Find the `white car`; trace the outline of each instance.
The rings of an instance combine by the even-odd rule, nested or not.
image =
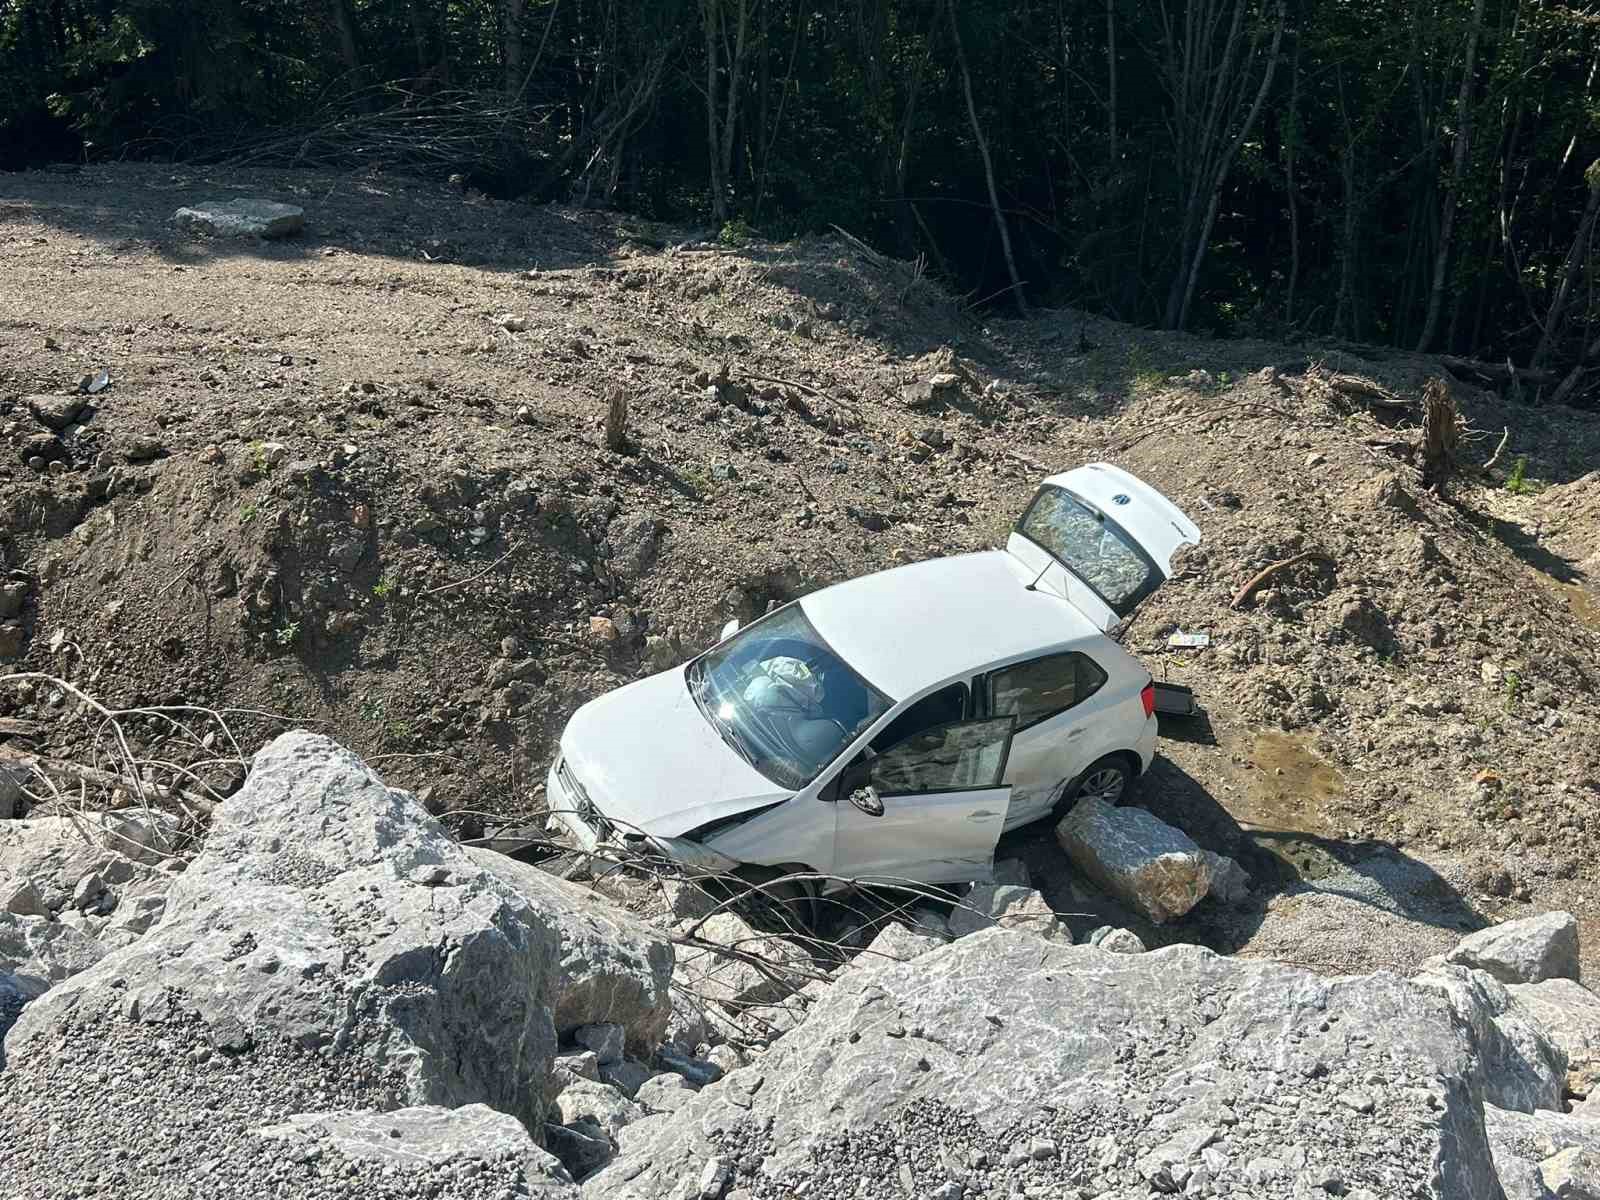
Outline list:
[[[694,869],[741,874],[756,881],[787,872],[815,873],[841,880],[940,883],[988,879],[999,834],[1062,810],[1084,794],[1117,803],[1153,758],[1156,736],[1152,677],[1107,634],[1170,574],[1172,553],[1201,539],[1197,526],[1155,489],[1109,464],[1093,464],[1046,479],[1001,550],[938,559],[854,579],[808,595],[737,631],[688,664],[624,686],[581,707],[566,726],[547,784],[552,827],[564,827],[586,851],[604,843],[661,853]]]

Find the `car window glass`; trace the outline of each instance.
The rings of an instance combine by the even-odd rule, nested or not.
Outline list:
[[[819,635],[796,602],[744,629],[691,664],[687,674],[688,689],[704,715],[732,750],[780,786],[797,790],[810,784],[833,759],[891,707],[891,700],[862,679]]]
[[[1113,610],[1120,611],[1138,599],[1151,580],[1153,569],[1148,559],[1127,534],[1065,489],[1047,485],[1038,492],[1019,525],[1020,532],[1045,550],[1100,595]]]
[[[933,793],[998,786],[1014,721],[1007,717],[946,725],[917,732],[872,760],[872,785],[882,794]]]
[[[957,722],[965,718],[968,691],[965,684],[957,683],[941,689],[917,701],[896,717],[872,739],[872,748],[881,753],[884,749],[895,746],[914,733],[936,726]]]
[[[989,677],[989,712],[997,716],[1014,715],[1020,727],[1028,726],[1073,706],[1098,687],[1106,676],[1081,654],[1069,653],[1029,661],[991,673]]]

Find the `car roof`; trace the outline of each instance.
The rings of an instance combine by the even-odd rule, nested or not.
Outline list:
[[[1083,613],[1059,596],[1027,588],[1033,578],[1014,557],[1002,551],[988,551],[925,561],[850,580],[805,596],[799,603],[814,627],[839,655],[873,685],[898,701],[957,676],[970,675],[994,665],[1101,637],[1100,631]]]

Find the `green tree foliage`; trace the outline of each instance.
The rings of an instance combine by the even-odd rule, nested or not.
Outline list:
[[[1308,333],[1437,350],[1530,368],[1523,392],[1587,403],[1600,358],[1600,293],[1594,263],[1600,198],[1600,0],[808,0],[0,0],[0,168],[69,157],[141,157],[458,171],[498,195],[601,205],[783,236],[840,225],[898,255],[922,255],[976,299],[1077,305],[1138,323],[1286,337]]]

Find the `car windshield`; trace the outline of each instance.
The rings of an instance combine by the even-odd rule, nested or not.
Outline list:
[[[830,648],[809,622],[798,603],[793,603],[733,636],[691,664],[687,677],[689,689],[705,717],[736,752],[778,785],[797,791],[811,783],[836,756],[891,706],[891,700],[866,682]]]
[[[1039,491],[1021,521],[1018,531],[1044,549],[1098,594],[1111,609],[1123,614],[1149,590],[1156,569],[1144,551],[1116,523],[1063,488],[1047,484]]]

